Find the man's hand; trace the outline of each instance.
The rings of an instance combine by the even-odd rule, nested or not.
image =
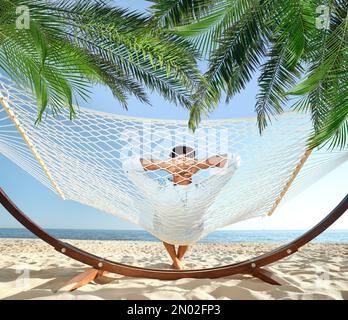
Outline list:
[[[171,166],[170,161],[154,160],[150,159],[146,159],[140,158],[140,161],[145,171],[152,171],[164,169],[165,170],[169,167]]]
[[[227,154],[223,154],[225,155],[219,155],[213,156],[207,159],[206,162],[210,167],[217,167],[221,168],[224,167],[227,162]]]

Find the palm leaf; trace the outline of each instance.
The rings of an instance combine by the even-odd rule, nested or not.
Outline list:
[[[200,80],[196,65],[194,48],[186,41],[177,36],[164,33],[161,29],[151,30],[149,26],[149,19],[138,13],[110,6],[101,1],[74,1],[66,0],[49,3],[42,1],[17,0],[13,1],[0,0],[0,7],[7,11],[0,11],[0,67],[20,85],[30,88],[38,97],[38,112],[40,120],[48,104],[55,115],[66,104],[74,116],[73,104],[79,98],[87,99],[89,95],[89,87],[96,83],[107,84],[123,107],[127,107],[128,95],[134,95],[142,101],[148,103],[145,87],[157,91],[170,101],[188,107],[190,103],[190,93]],[[14,22],[16,18],[15,7],[20,4],[30,7],[30,30],[16,30]]]

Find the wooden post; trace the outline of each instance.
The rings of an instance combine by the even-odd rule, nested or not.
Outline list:
[[[271,216],[274,212],[285,195],[289,189],[291,185],[299,173],[312,151],[312,149],[308,149],[295,168],[289,179],[284,186],[278,197],[276,199],[271,209],[266,215]]]
[[[58,185],[53,178],[49,170],[36,148],[31,141],[20,122],[11,108],[8,103],[5,97],[3,97],[0,93],[0,103],[3,107],[19,132],[31,151],[34,156],[42,168],[47,177],[54,188],[61,197],[63,199],[65,199],[64,193],[62,191],[59,187]]]

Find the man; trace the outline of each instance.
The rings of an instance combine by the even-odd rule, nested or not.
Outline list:
[[[139,159],[135,161],[141,164],[143,171],[150,171],[163,170],[170,174],[171,178],[170,184],[165,187],[165,191],[172,191],[175,187],[175,192],[167,193],[167,196],[159,195],[157,183],[135,173],[137,169],[133,159],[133,165],[128,163],[126,166],[133,171],[126,171],[129,175],[131,180],[142,190],[144,194],[154,199],[155,203],[161,201],[165,198],[176,201],[173,205],[167,205],[178,211],[176,211],[179,217],[180,208],[184,210],[194,229],[202,229],[202,225],[198,222],[193,221],[196,215],[192,213],[191,206],[187,203],[194,203],[200,217],[205,206],[212,202],[221,189],[229,180],[231,176],[239,166],[239,157],[234,156],[229,169],[222,174],[217,174],[195,185],[194,189],[187,187],[193,184],[192,177],[201,170],[212,168],[224,168],[228,160],[227,155],[216,155],[204,160],[200,160],[196,159],[195,151],[191,147],[183,146],[177,146],[172,149],[169,160]],[[162,241],[173,262],[173,267],[180,270],[182,269],[182,259],[190,246],[187,245],[179,245],[177,253],[174,244]],[[162,222],[154,216],[155,224],[159,230]],[[164,233],[168,233],[168,227],[162,228]],[[184,193],[184,197],[180,196]]]

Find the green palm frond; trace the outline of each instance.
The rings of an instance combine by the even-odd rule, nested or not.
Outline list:
[[[218,49],[211,55],[208,71],[205,74],[206,84],[197,91],[191,111],[189,125],[193,130],[197,126],[201,118],[201,114],[206,115],[215,109],[220,98],[221,90],[227,93],[227,101],[237,92],[245,87],[246,83],[250,80],[253,73],[260,64],[260,59],[265,53],[265,39],[261,33],[262,27],[260,21],[261,13],[261,6],[251,7],[245,6],[244,2],[240,12],[241,17],[234,23],[232,27],[225,30],[220,41]]]
[[[334,92],[335,98],[335,104],[326,114],[325,120],[319,129],[319,130],[314,131],[311,141],[313,147],[327,145],[331,148],[348,148],[348,81],[340,83],[338,90],[339,94],[337,94],[337,91]]]
[[[59,21],[55,20],[44,12],[42,8],[38,10],[33,10],[30,22],[30,29],[25,29],[17,30],[15,21],[16,17],[16,5],[21,4],[29,4],[29,2],[23,1],[1,1],[7,4],[6,11],[2,13],[0,29],[0,67],[20,85],[30,88],[38,96],[38,114],[40,119],[48,103],[52,106],[52,110],[55,112],[64,105],[68,105],[73,115],[73,102],[74,94],[82,97],[86,97],[88,90],[88,84],[87,77],[94,79],[99,78],[95,69],[86,56],[83,50],[72,45],[63,39],[64,32],[58,27]],[[39,10],[41,12],[40,19],[34,19]],[[63,25],[63,20],[59,22]]]
[[[38,107],[39,121],[48,104],[55,114],[65,105],[69,106],[72,116],[74,115],[73,104],[79,98],[87,99],[89,95],[89,86],[98,83],[108,85],[119,102],[126,108],[129,95],[133,95],[145,103],[149,103],[145,88],[157,91],[170,101],[186,107],[191,105],[190,94],[201,80],[196,65],[196,53],[191,44],[181,37],[163,32],[161,28],[151,29],[149,17],[128,10],[110,6],[101,1],[66,0],[51,2],[40,0],[33,1],[25,0],[0,0],[0,7],[5,9],[0,11],[0,68],[19,84],[30,88],[38,98]],[[19,4],[30,7],[30,29],[16,30],[16,8]]]
[[[192,16],[201,16],[207,12],[210,12],[211,7],[215,0],[150,0],[153,4],[151,7],[152,17],[156,24],[161,27],[166,27],[171,28],[183,23],[188,23],[192,20]]]
[[[261,132],[270,120],[290,105],[290,96],[298,98],[291,108],[300,111],[310,111],[313,122],[313,134],[311,146],[328,142],[333,146],[342,146],[346,143],[347,129],[346,107],[347,93],[344,86],[347,82],[347,53],[348,49],[347,34],[347,12],[348,4],[346,0],[255,0],[236,1],[229,0],[217,1],[211,0],[206,9],[196,14],[182,7],[181,17],[172,20],[166,26],[171,32],[185,37],[197,47],[203,55],[209,54],[209,67],[205,75],[205,84],[199,87],[193,97],[194,102],[191,109],[190,127],[195,128],[203,116],[207,116],[215,108],[224,92],[227,97],[227,102],[237,93],[244,89],[256,71],[260,72],[259,81],[260,92],[257,96],[256,110],[258,115],[258,124]],[[328,17],[318,15],[323,6],[329,13],[329,27],[322,28],[317,20]],[[156,12],[157,18],[160,17],[160,12]],[[160,4],[167,1],[157,0]]]
[[[275,5],[278,9],[273,11],[268,22],[272,31],[273,39],[278,43],[287,42],[288,52],[287,63],[289,68],[297,65],[307,47],[311,35],[316,26],[315,23],[315,12],[317,4],[317,1],[309,0],[294,0],[290,1],[283,0],[279,0]]]
[[[255,108],[257,115],[258,125],[261,133],[263,129],[264,129],[274,116],[280,114],[284,111],[284,107],[288,101],[285,92],[293,86],[295,85],[302,71],[299,67],[291,72],[288,68],[289,55],[293,55],[288,48],[289,40],[274,45],[267,56],[268,60],[261,66],[261,74],[258,80],[260,91],[257,96],[257,100]]]
[[[180,38],[162,33],[161,30],[155,30],[147,28],[148,19],[143,17],[137,13],[133,13],[117,8],[106,8],[102,6],[96,7],[84,2],[78,5],[72,3],[67,12],[62,12],[63,19],[70,19],[74,21],[74,25],[70,33],[70,37],[78,46],[85,48],[94,55],[99,55],[106,63],[117,65],[123,73],[151,89],[156,90],[170,101],[188,107],[190,103],[190,92],[199,80],[199,74],[196,68],[196,62],[193,48]]]
[[[245,5],[245,1],[238,1],[233,2],[229,1],[223,1],[215,2],[211,7],[208,14],[202,16],[201,14],[198,19],[191,17],[191,19],[187,19],[186,24],[181,25],[173,28],[174,33],[189,39],[200,52],[205,56],[214,51],[218,46],[218,41],[216,41],[221,33],[227,28],[233,24],[233,21],[239,21],[235,16],[238,11],[240,3]]]
[[[310,45],[312,49],[308,52],[308,56],[309,71],[306,79],[301,82],[289,91],[290,95],[307,97],[308,104],[306,110],[311,111],[314,127],[314,131],[312,143],[315,147],[326,142],[335,147],[346,147],[346,137],[348,133],[346,124],[347,116],[345,109],[348,108],[347,101],[347,96],[348,92],[346,88],[348,81],[347,61],[348,59],[348,21],[347,12],[348,4],[339,1],[332,4],[332,13],[330,27],[328,30],[317,30],[313,36],[313,40]]]

